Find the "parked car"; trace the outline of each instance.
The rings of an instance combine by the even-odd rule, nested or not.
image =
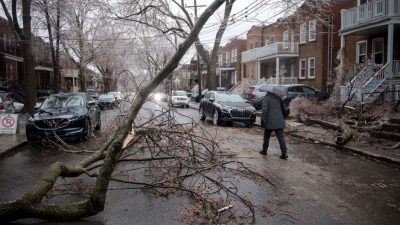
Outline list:
[[[101,94],[100,96],[99,94],[98,102],[97,100],[99,106],[101,110],[109,108],[115,108],[118,104],[116,99],[114,95],[110,94]]]
[[[100,130],[101,128],[100,110],[96,102],[86,93],[65,93],[61,94],[55,94],[48,97],[37,111],[37,112],[27,119],[26,132],[27,140],[32,143],[40,142],[44,137],[53,137],[55,132],[59,138],[65,139],[75,137],[80,137],[85,140],[93,129]]]
[[[220,91],[228,91],[228,88],[226,87],[217,87],[217,89],[215,90]]]
[[[84,91],[89,94],[94,100],[97,100],[99,96],[99,93],[93,90],[86,89],[88,90]]]
[[[280,95],[284,103],[287,105],[295,98],[299,96],[314,99],[321,100],[325,100],[329,98],[329,94],[325,92],[319,90],[302,84],[292,84],[282,85],[264,84],[262,85],[254,86],[250,86],[245,92],[245,99],[257,109],[261,109],[263,100],[265,96],[266,92],[266,87],[269,85],[274,86],[280,93]]]
[[[14,105],[12,99],[11,100],[8,96],[8,93],[4,92],[0,92],[0,113],[14,113]]]
[[[178,106],[189,107],[189,97],[187,97],[187,95],[186,91],[178,90],[174,90],[176,91],[172,91],[170,96],[169,99],[170,104],[174,106]]]
[[[118,103],[123,100],[123,96],[121,92],[109,92],[108,94],[114,95],[114,96]]]
[[[34,108],[36,110],[38,110],[44,102],[48,97],[49,96],[44,96],[42,97],[38,97],[37,101]]]
[[[256,119],[255,108],[244,100],[241,96],[236,93],[231,92],[217,91],[211,91],[201,100],[199,108],[200,117],[201,121],[208,117],[212,118],[215,125],[219,125],[223,122],[229,122],[227,123],[237,122],[241,122],[250,127],[254,123]]]
[[[193,93],[191,96],[191,101],[197,102],[199,97],[199,94],[197,93]],[[204,98],[204,96],[208,93],[208,89],[203,89],[202,92],[202,98]]]

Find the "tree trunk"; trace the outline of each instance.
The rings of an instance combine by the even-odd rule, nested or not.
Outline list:
[[[49,38],[52,59],[53,69],[53,78],[54,76],[53,83],[53,88],[56,94],[57,93],[59,92],[60,76],[59,65],[59,61],[57,58],[58,55],[55,48],[53,38],[53,34],[52,30],[51,21],[49,13],[49,8],[47,0],[43,0],[45,17],[46,18],[46,22]],[[58,0],[57,3],[57,19],[58,17],[59,8]],[[57,27],[56,30],[60,30]],[[58,36],[57,33],[56,36]]]
[[[225,6],[224,17],[223,21],[220,26],[215,38],[214,45],[211,54],[207,69],[208,79],[208,89],[211,90],[216,90],[217,84],[217,79],[216,72],[218,59],[217,55],[220,47],[221,39],[226,29],[233,4],[236,0],[225,0]]]
[[[30,113],[34,113],[34,107],[36,103],[36,82],[34,68],[34,60],[32,51],[31,36],[32,38],[31,27],[31,0],[23,0],[22,3],[23,27],[23,34],[21,38],[22,42],[21,45],[22,45],[24,60],[24,78],[25,96],[24,111]]]

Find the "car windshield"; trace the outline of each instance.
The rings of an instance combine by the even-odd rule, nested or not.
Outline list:
[[[186,92],[184,91],[173,91],[172,94],[172,96],[186,96]]]
[[[83,101],[83,97],[79,95],[68,95],[64,96],[51,96],[47,98],[44,102],[41,107],[41,109],[57,109],[67,107],[77,107],[82,106],[84,105]]]
[[[99,96],[99,100],[105,100],[106,101],[115,100],[115,99],[114,95],[110,94],[106,94],[108,95],[101,95]]]
[[[109,94],[116,96],[116,97],[120,95],[120,92],[109,92]]]
[[[216,96],[216,101],[223,102],[244,102],[243,98],[239,95],[235,93],[231,93],[227,92],[228,93],[217,93]]]

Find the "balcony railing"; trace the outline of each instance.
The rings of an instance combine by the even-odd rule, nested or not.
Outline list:
[[[341,15],[342,22],[341,29],[343,30],[351,28],[356,28],[356,27],[368,24],[379,21],[379,20],[386,19],[390,17],[400,16],[400,1],[396,0],[375,0],[346,10],[342,10]]]
[[[242,53],[242,63],[253,61],[261,59],[265,59],[271,57],[278,56],[281,54],[298,54],[298,43],[292,42],[276,42],[276,43],[266,46],[258,48],[251,49]]]

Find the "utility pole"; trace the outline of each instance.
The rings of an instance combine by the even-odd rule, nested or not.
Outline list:
[[[198,80],[199,92],[199,96],[197,102],[201,102],[200,101],[202,97],[202,79],[201,75],[200,60],[199,54],[197,51],[197,72]],[[200,7],[205,7],[205,5],[197,5],[197,0],[194,0],[194,5],[192,6],[185,6],[188,8],[192,8],[193,6],[195,14],[194,23],[198,22],[197,21],[198,16],[197,15],[197,8]],[[182,0],[182,5],[184,4],[184,0]],[[195,42],[195,46],[196,45],[200,43]]]

